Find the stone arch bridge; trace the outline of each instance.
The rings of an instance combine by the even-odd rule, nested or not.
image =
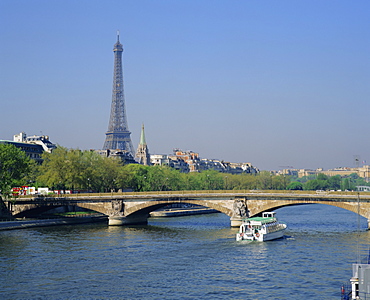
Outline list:
[[[370,226],[370,193],[362,192],[329,192],[319,191],[313,192],[299,191],[173,191],[169,192],[114,193],[104,194],[75,194],[52,197],[19,198],[15,201],[5,202],[8,209],[14,217],[21,217],[49,210],[59,206],[73,205],[105,214],[109,217],[109,225],[143,224],[147,223],[150,212],[170,204],[183,203],[200,205],[217,210],[229,216],[232,227],[239,226],[243,218],[259,215],[263,212],[291,205],[311,204],[313,203],[330,205],[342,208],[359,214],[367,219]]]

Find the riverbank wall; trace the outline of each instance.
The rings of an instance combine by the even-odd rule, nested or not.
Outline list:
[[[27,228],[38,227],[55,226],[68,225],[88,223],[103,222],[108,222],[108,216],[85,216],[83,217],[70,217],[45,219],[23,220],[18,220],[0,221],[0,231],[5,230],[23,229]],[[214,209],[202,208],[175,208],[163,210],[155,211],[150,213],[150,217],[174,217],[205,214],[218,213],[220,212]]]
[[[81,224],[85,223],[106,222],[108,220],[106,216],[90,216],[88,217],[73,217],[53,219],[47,219],[39,220],[41,219],[30,220],[26,220],[6,221],[0,222],[0,230],[9,230],[29,228],[35,227],[56,226],[64,225]]]

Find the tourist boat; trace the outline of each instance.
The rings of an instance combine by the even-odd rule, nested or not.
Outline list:
[[[262,241],[260,242],[282,238],[284,234],[284,230],[288,227],[286,224],[278,222],[277,218],[275,216],[276,212],[264,212],[261,217],[256,217],[244,219],[240,227],[239,231],[236,235],[236,241],[246,240],[255,241]]]

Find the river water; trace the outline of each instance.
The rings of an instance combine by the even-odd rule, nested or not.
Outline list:
[[[148,226],[109,227],[105,223],[0,231],[0,299],[321,299],[340,299],[340,285],[351,277],[351,263],[356,262],[358,253],[364,254],[370,241],[370,232],[366,230],[366,220],[357,218],[355,214],[342,209],[324,205],[302,205],[277,209],[277,216],[289,226],[283,239],[261,243],[255,242],[235,242],[236,228],[230,228],[229,218],[222,214],[216,214],[171,218],[151,219]]]

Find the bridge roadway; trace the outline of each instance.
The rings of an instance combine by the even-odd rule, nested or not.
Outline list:
[[[46,211],[59,206],[73,205],[102,213],[109,216],[109,225],[141,224],[146,223],[150,212],[174,203],[186,203],[200,205],[215,209],[230,216],[231,226],[239,226],[243,218],[255,216],[267,211],[290,205],[295,205],[315,203],[336,206],[359,214],[367,219],[370,227],[370,192],[354,192],[294,191],[262,191],[258,190],[236,191],[214,190],[216,191],[171,191],[128,193],[84,194],[70,194],[50,196],[21,197],[14,201],[4,202],[14,217],[23,217]]]

